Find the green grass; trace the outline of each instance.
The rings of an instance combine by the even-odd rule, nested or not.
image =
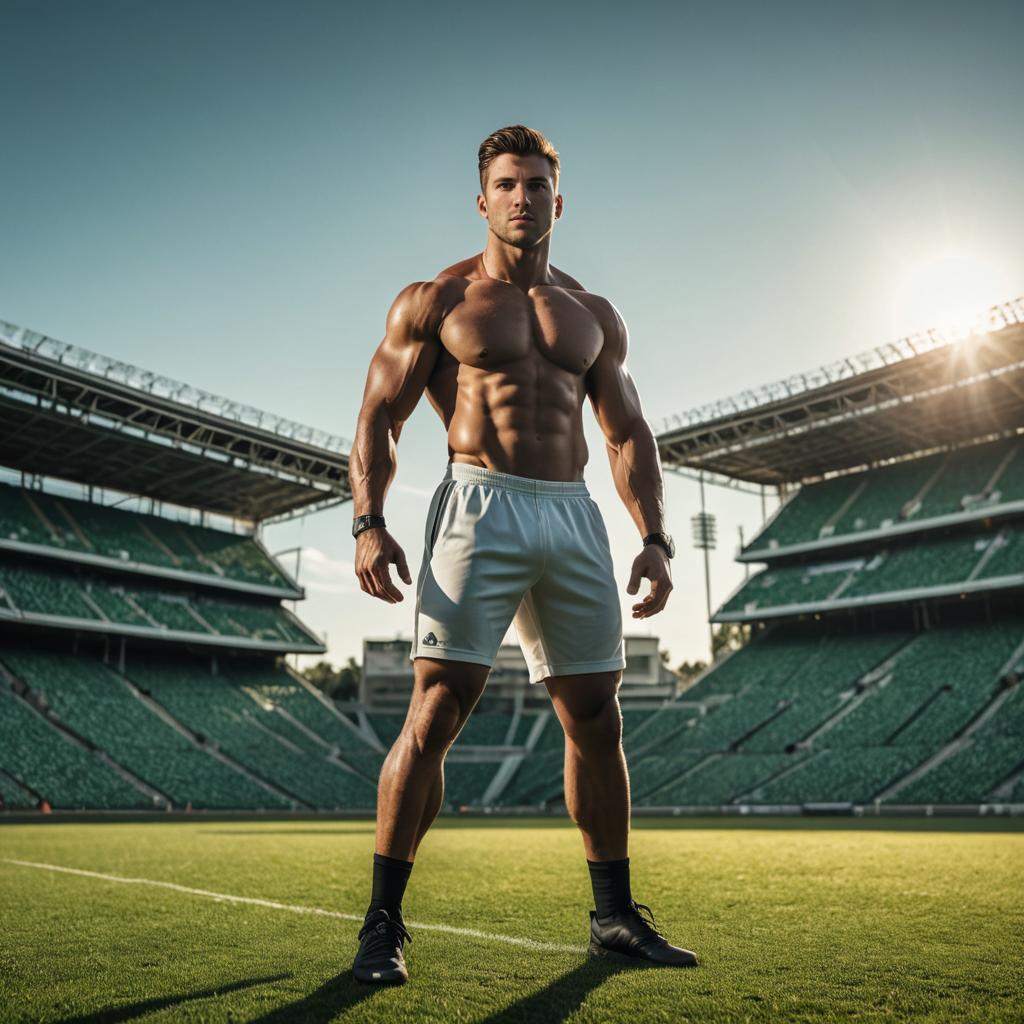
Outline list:
[[[693,970],[616,969],[587,963],[583,954],[591,897],[579,836],[569,824],[441,820],[425,839],[405,902],[406,920],[453,925],[579,947],[580,952],[544,952],[417,928],[407,954],[412,981],[401,989],[369,990],[349,978],[358,923],[23,867],[0,861],[0,1017],[4,1021],[351,1021],[355,1022],[498,1021],[575,1022],[877,1020],[1024,1020],[1024,834],[989,824],[866,822],[636,822],[632,839],[634,896],[652,907],[670,940],[698,951],[703,965]],[[15,858],[350,913],[366,909],[373,822],[210,822],[187,823],[7,825],[0,827],[0,858]]]

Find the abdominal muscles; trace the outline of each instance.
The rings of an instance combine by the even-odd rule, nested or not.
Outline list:
[[[483,370],[463,364],[459,367],[456,407],[448,429],[448,442],[454,460],[520,476],[549,480],[582,480],[588,454],[582,428],[581,406],[585,393],[582,378],[557,367],[546,359],[520,359],[503,370]]]

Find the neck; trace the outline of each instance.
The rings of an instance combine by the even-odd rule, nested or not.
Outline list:
[[[533,287],[551,283],[549,259],[550,236],[544,238],[538,245],[526,250],[509,245],[489,231],[486,247],[482,255],[483,267],[488,277],[509,283],[525,291]]]

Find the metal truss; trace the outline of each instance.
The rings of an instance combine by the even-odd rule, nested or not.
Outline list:
[[[281,438],[337,454],[350,452],[351,442],[346,439],[208,392],[184,383],[55,339],[34,331],[0,320],[0,342],[40,356],[45,359],[127,387],[213,416],[277,435]]]
[[[970,332],[970,340],[960,345],[933,332],[924,339],[906,339],[889,349],[900,359],[854,373],[857,361],[881,360],[884,348],[819,372],[830,380],[816,387],[799,389],[787,382],[757,393],[762,398],[782,387],[788,394],[759,403],[735,401],[733,413],[722,413],[723,405],[714,407],[715,417],[696,422],[696,414],[657,436],[663,464],[722,475],[755,483],[780,485],[817,479],[833,473],[865,468],[890,460],[1024,428],[1024,299],[991,310],[985,332]],[[810,375],[799,379],[807,386],[818,377]]]
[[[893,343],[877,347],[808,372],[800,374],[678,414],[672,414],[656,426],[655,433],[660,435],[700,424],[729,418],[853,378],[870,371],[885,368],[976,335],[991,333],[1012,325],[1024,323],[1024,295],[1009,302],[992,307],[972,324],[943,330],[936,329],[907,336]]]
[[[0,321],[0,463],[16,469],[122,490],[189,507],[202,508],[252,522],[330,500],[349,499],[347,443],[344,439],[241,405]]]

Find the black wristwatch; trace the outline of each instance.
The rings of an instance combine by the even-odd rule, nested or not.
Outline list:
[[[656,544],[665,550],[669,559],[673,558],[675,554],[675,545],[670,535],[662,532],[657,532],[649,535],[643,539],[643,546],[645,547],[651,544]]]
[[[385,519],[383,515],[379,515],[369,514],[353,518],[352,533],[353,537],[358,537],[358,535],[368,529],[385,527]]]

